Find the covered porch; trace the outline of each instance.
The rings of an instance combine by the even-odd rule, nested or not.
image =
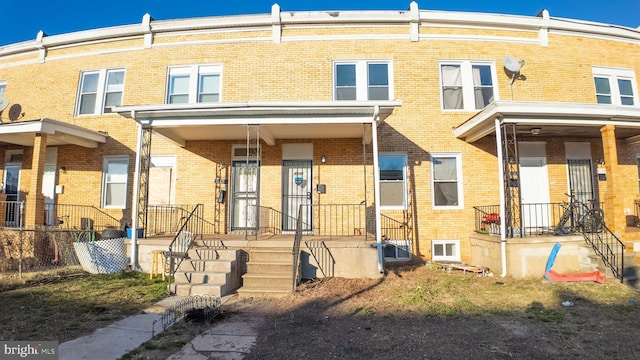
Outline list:
[[[495,154],[496,182],[497,186],[484,204],[474,204],[474,232],[501,237],[502,268],[504,273],[507,263],[506,244],[515,241],[535,241],[541,237],[567,235],[565,227],[583,234],[588,243],[593,230],[580,228],[582,217],[595,211],[603,215],[602,234],[606,234],[605,247],[615,246],[616,256],[622,257],[623,248],[632,249],[638,232],[628,230],[635,216],[635,203],[638,197],[637,156],[640,136],[640,109],[629,107],[587,104],[503,101],[493,103],[454,129],[455,136]],[[579,204],[574,209],[566,210],[571,203]]]

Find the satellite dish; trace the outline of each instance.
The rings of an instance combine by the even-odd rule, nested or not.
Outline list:
[[[503,64],[506,70],[510,72],[515,73],[519,72],[522,65],[523,61],[519,62],[513,57],[508,55],[503,58]]]
[[[3,99],[0,99],[0,112],[2,112],[9,104],[9,100],[5,98],[1,98]]]
[[[20,104],[14,104],[9,108],[9,112],[8,116],[11,121],[14,121],[25,115],[24,114]]]

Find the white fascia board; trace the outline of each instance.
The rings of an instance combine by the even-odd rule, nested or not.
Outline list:
[[[316,24],[320,23],[325,24],[352,23],[391,24],[389,23],[404,24],[408,24],[411,20],[411,13],[408,11],[325,11],[303,12],[290,12],[284,11],[280,13],[281,25],[306,24]]]
[[[244,125],[248,124],[257,125],[293,125],[332,124],[367,124],[371,123],[371,114],[364,114],[357,116],[316,117],[310,117],[306,116],[293,118],[289,117],[244,117],[218,118],[163,118],[155,118],[147,122],[148,125],[155,127],[171,127],[194,126],[236,125]]]
[[[46,118],[41,120],[43,131],[51,134],[58,133],[62,133],[96,142],[105,143],[107,139],[108,135],[100,132],[80,127],[75,125],[62,122]]]
[[[450,24],[484,26],[512,28],[536,30],[547,24],[541,17],[482,13],[460,12],[451,12],[441,11],[423,10],[419,12],[421,24],[433,26],[435,24]]]
[[[264,27],[272,25],[271,14],[259,14],[255,15],[245,15],[193,18],[173,20],[151,21],[151,31],[155,33],[209,29],[239,28],[246,27]]]
[[[640,40],[640,30],[621,26],[602,23],[590,22],[579,20],[568,19],[552,17],[549,23],[549,30],[552,32],[556,31],[559,32],[565,31],[573,33],[585,33],[616,38],[626,38],[632,40]]]
[[[88,41],[92,41],[110,39],[119,40],[123,38],[134,36],[141,36],[148,32],[143,26],[142,24],[136,24],[134,25],[128,25],[95,29],[75,32],[58,35],[44,37],[42,40],[42,45],[48,48],[68,44],[83,43]]]

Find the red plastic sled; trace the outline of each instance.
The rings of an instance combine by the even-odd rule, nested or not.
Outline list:
[[[548,281],[565,282],[571,282],[592,281],[600,283],[605,283],[606,276],[599,271],[581,273],[567,274],[562,274],[555,271],[551,269],[555,261],[557,254],[560,249],[561,245],[560,243],[556,243],[552,249],[546,265],[544,276]]]
[[[592,281],[600,283],[605,283],[605,275],[599,271],[581,273],[569,274],[564,274],[558,273],[553,270],[549,270],[544,275],[546,279],[550,281],[563,282],[571,282],[588,281]]]

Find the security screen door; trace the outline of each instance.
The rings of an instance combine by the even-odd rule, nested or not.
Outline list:
[[[283,160],[282,190],[283,198],[282,204],[283,220],[283,231],[295,231],[298,212],[300,205],[310,205],[312,202],[312,193],[311,189],[312,177],[312,160]],[[303,230],[309,232],[312,228],[312,206],[304,206],[302,214]]]
[[[257,219],[258,203],[258,169],[258,162],[233,161],[232,166],[232,177],[231,230],[239,230],[256,229],[258,225]]]

